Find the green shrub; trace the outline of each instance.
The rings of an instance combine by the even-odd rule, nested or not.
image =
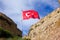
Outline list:
[[[6,40],[24,40],[20,37],[14,37],[13,38],[9,38]]]
[[[14,36],[12,36],[10,32],[7,30],[5,30],[0,27],[0,38],[3,37],[1,38],[6,38],[6,40],[23,40],[22,37]]]
[[[12,37],[12,36],[10,32],[6,30],[3,30],[0,26],[0,37],[6,37],[4,38]]]

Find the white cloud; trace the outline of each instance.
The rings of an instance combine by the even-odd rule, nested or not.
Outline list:
[[[40,2],[49,4],[50,5],[54,7],[52,8],[54,8],[58,7],[58,3],[52,0],[0,0],[0,2],[2,2],[3,3],[5,7],[4,6],[4,10],[0,10],[0,11],[4,13],[8,16],[16,22],[14,23],[17,23],[18,28],[22,30],[23,31],[22,29],[27,30],[28,30],[30,26],[38,21],[38,20],[33,19],[22,21],[24,22],[21,22],[22,18],[22,10],[34,9],[34,4],[37,2],[39,2],[40,5]],[[25,32],[24,32],[25,34],[27,33]],[[43,17],[42,15],[41,18]],[[22,26],[23,24],[23,28]],[[0,4],[0,6],[1,6],[1,5]],[[21,24],[22,24],[22,25],[21,26]]]
[[[25,20],[22,20],[23,29],[24,31],[25,29],[24,34],[26,33],[27,34],[31,26],[32,25],[36,23],[39,19],[29,19]]]
[[[36,0],[36,2],[39,2],[46,3],[54,8],[57,8],[59,5],[58,0],[37,0],[39,1]]]
[[[25,25],[27,30],[27,28],[29,28],[27,25],[32,25],[32,21],[33,23],[32,19],[31,21],[25,21],[26,22],[21,23],[22,18],[21,19],[22,15],[22,10],[34,9],[33,8],[33,4],[32,6],[33,2],[28,0],[23,1],[25,0],[1,0],[2,3],[6,6],[3,11],[3,13],[4,13],[8,16],[13,20],[16,22],[14,23],[17,23],[18,28],[22,30],[23,32],[22,28],[25,28],[24,27]],[[29,23],[26,25],[26,24],[27,22],[31,22]],[[23,27],[21,26],[23,25],[20,25],[24,23]],[[36,21],[35,19],[34,23]],[[0,6],[1,6],[1,5],[0,4]]]

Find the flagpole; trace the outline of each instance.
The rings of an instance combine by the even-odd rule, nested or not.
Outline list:
[[[22,32],[22,37],[23,35],[23,20],[21,18],[21,22]]]
[[[23,19],[22,13],[22,9],[21,11],[21,20],[22,32],[22,37],[23,35],[23,20],[22,17]]]
[[[21,20],[22,32],[22,36],[24,36],[23,31],[23,15],[22,11],[24,10],[21,10]]]

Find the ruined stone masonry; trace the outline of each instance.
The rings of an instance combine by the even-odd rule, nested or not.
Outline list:
[[[22,37],[22,31],[17,28],[17,24],[14,22],[13,21],[13,20],[8,17],[4,14],[0,12],[0,27],[5,30],[9,30],[7,31],[11,32],[11,34],[15,36],[19,36]]]
[[[60,8],[58,8],[55,10],[50,14],[49,14],[36,23],[37,24],[32,25],[29,33],[27,37],[25,38],[29,37],[27,38],[30,38],[30,40],[60,40]]]

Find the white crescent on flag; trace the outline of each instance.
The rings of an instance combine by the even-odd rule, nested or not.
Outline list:
[[[29,16],[30,12],[27,12],[26,15],[27,17],[31,16],[30,15]]]
[[[23,11],[23,19],[28,19],[32,18],[36,19],[36,18],[40,19],[40,18],[37,11],[33,10],[26,10],[28,11]]]

